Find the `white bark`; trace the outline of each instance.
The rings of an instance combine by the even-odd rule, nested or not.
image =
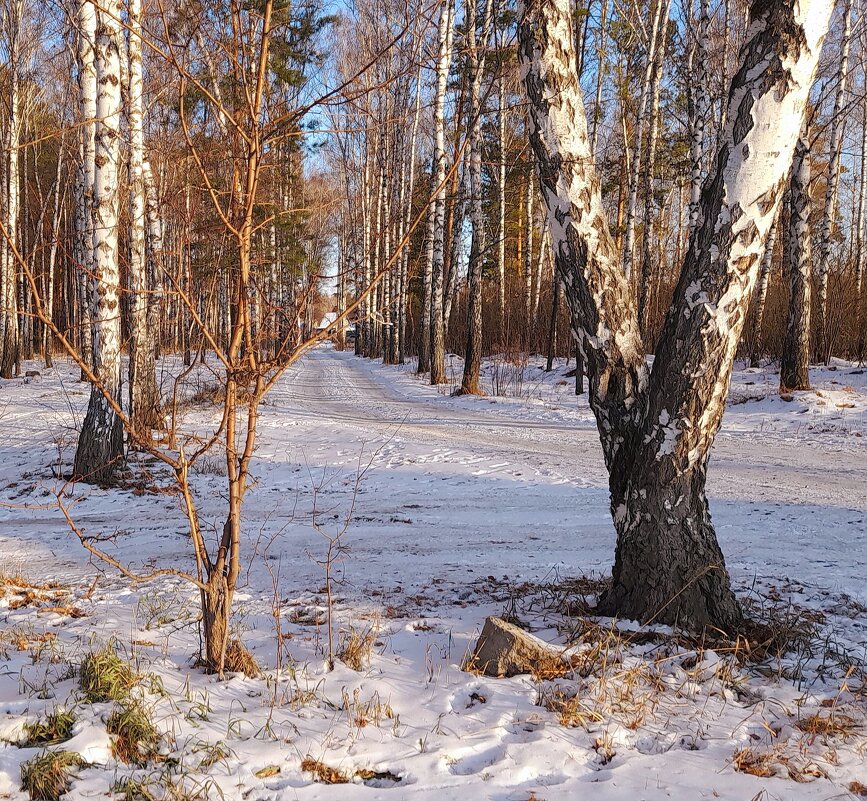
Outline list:
[[[852,28],[852,0],[844,0],[843,9],[844,23],[837,76],[837,84],[830,133],[828,176],[823,216],[816,249],[817,291],[817,326],[818,332],[817,357],[827,363],[830,358],[830,348],[828,322],[828,279],[830,268],[831,241],[834,231],[838,197],[842,136],[845,123],[843,112],[847,88],[848,66]]]
[[[506,149],[505,116],[506,118],[504,78],[501,74],[498,80],[498,179],[497,185],[498,195],[498,249],[497,253],[499,302],[499,319],[501,343],[504,345],[505,329],[505,231]]]
[[[82,356],[87,363],[93,365],[93,307],[94,267],[93,224],[93,184],[95,172],[95,126],[97,89],[94,46],[96,37],[96,8],[91,0],[79,0],[77,8],[76,54],[78,65],[79,104],[79,160],[76,177],[75,208],[76,250],[76,285],[78,293],[80,317],[79,322],[79,346]]]
[[[690,193],[688,217],[688,236],[691,236],[698,222],[701,188],[704,178],[704,150],[705,128],[709,107],[709,101],[707,63],[709,55],[709,25],[710,21],[709,0],[700,0],[699,16],[693,46],[690,53],[691,68],[689,72],[695,76],[691,86],[692,97],[690,121],[690,156],[691,164]]]
[[[436,385],[446,382],[443,307],[444,281],[446,181],[445,130],[445,97],[452,58],[452,48],[454,29],[454,0],[443,0],[441,7],[438,36],[437,88],[434,103],[435,150],[434,155],[434,182],[436,189],[434,200],[433,233],[431,271],[431,303],[430,318],[431,340],[430,355],[431,359],[430,374],[431,384]]]
[[[14,252],[19,249],[20,183],[21,91],[22,25],[24,21],[24,0],[10,0],[2,12],[2,17],[8,61],[6,80],[8,87],[8,110],[6,138],[3,144],[5,162],[2,211],[5,234],[4,241],[0,245],[0,378],[10,378],[18,371],[20,359],[18,285],[18,265]]]
[[[118,225],[121,101],[120,25],[118,21],[120,9],[114,2],[111,9],[98,11],[95,47],[95,59],[97,88],[95,149],[93,191],[93,239],[95,290],[93,358],[98,386],[92,386],[88,411],[83,424],[75,460],[75,475],[86,481],[104,482],[110,480],[122,456],[123,442],[121,422],[108,398],[117,405],[121,404],[120,313],[119,292]]]
[[[609,234],[590,146],[570,29],[569,0],[542,0],[520,10],[519,53],[532,121],[531,142],[536,154],[557,267],[571,312],[573,329],[586,358],[590,383],[589,400],[597,421],[610,480],[612,514],[619,537],[612,586],[600,602],[601,613],[731,630],[742,618],[709,517],[704,489],[708,453],[721,421],[735,355],[764,251],[768,230],[777,213],[831,14],[830,0],[758,0],[753,6],[747,40],[729,94],[729,118],[716,163],[716,175],[706,183],[699,218],[656,352],[652,373],[648,376],[634,303]]]
[[[128,148],[129,219],[128,232],[129,247],[130,333],[129,384],[129,413],[139,435],[148,438],[150,429],[160,425],[155,372],[153,333],[148,324],[148,309],[150,284],[148,280],[146,235],[147,219],[144,167],[145,155],[143,117],[143,75],[141,33],[141,0],[128,0],[128,28],[126,81]]]
[[[641,177],[644,132],[647,125],[650,108],[649,98],[652,92],[653,75],[656,62],[656,51],[660,27],[663,22],[663,9],[668,7],[666,0],[654,0],[655,4],[651,29],[648,35],[648,41],[644,77],[637,115],[635,131],[628,161],[630,166],[629,187],[629,196],[626,214],[626,228],[623,259],[625,273],[628,279],[632,276],[635,232],[635,220],[637,212],[638,190]]]

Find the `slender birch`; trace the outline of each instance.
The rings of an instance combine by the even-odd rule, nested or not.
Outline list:
[[[843,130],[845,123],[843,111],[847,90],[849,57],[852,31],[852,0],[843,0],[843,28],[837,74],[835,100],[831,119],[827,183],[821,227],[817,239],[816,258],[817,288],[816,307],[817,347],[816,354],[818,359],[828,363],[830,359],[831,349],[828,313],[828,281],[830,270],[831,244],[834,233],[837,211]]]
[[[118,241],[121,96],[121,83],[119,2],[108,8],[98,10],[94,51],[97,89],[93,195],[93,243],[94,285],[93,324],[94,329],[93,350],[94,373],[100,386],[92,386],[88,408],[79,437],[73,473],[79,480],[94,483],[110,482],[123,458],[123,425],[106,394],[119,406],[121,402],[120,314]]]
[[[794,154],[789,195],[789,214],[786,238],[784,272],[788,282],[789,296],[786,327],[782,353],[780,375],[780,392],[809,389],[810,331],[811,307],[811,237],[809,220],[811,208],[811,180],[810,147],[808,137],[804,135],[799,138]]]

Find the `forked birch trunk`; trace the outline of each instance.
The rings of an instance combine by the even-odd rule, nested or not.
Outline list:
[[[707,626],[732,632],[743,619],[710,518],[705,489],[708,455],[723,413],[736,350],[757,280],[768,231],[777,213],[831,13],[830,0],[758,0],[753,4],[747,39],[730,89],[728,121],[712,175],[702,191],[700,216],[657,347],[652,374],[648,370],[634,302],[608,228],[589,141],[566,0],[544,0],[521,8],[519,55],[531,113],[531,141],[537,160],[557,267],[590,380],[589,399],[597,421],[610,480],[611,510],[618,537],[612,583],[598,605],[603,614],[701,629]]]

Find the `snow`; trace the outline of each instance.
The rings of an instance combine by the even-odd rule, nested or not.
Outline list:
[[[21,799],[19,766],[41,749],[16,747],[21,727],[59,704],[74,707],[78,718],[69,747],[93,762],[73,783],[70,798],[104,797],[120,776],[135,775],[205,788],[205,796],[232,799],[408,799],[412,801],[564,799],[845,798],[850,781],[867,784],[864,697],[840,653],[865,661],[867,371],[843,361],[813,372],[814,390],[779,398],[776,367],[735,367],[723,426],[712,451],[708,488],[714,521],[738,593],[756,605],[805,610],[817,620],[813,648],[755,666],[734,664],[732,653],[664,640],[626,644],[619,638],[638,627],[620,624],[605,642],[609,666],[559,679],[493,679],[464,672],[460,667],[487,615],[514,612],[542,639],[563,644],[583,620],[554,609],[552,603],[577,578],[609,572],[614,546],[604,465],[593,415],[560,361],[549,375],[537,356],[522,365],[487,359],[482,368],[486,397],[450,397],[462,374],[461,359],[448,357],[449,386],[434,388],[415,377],[412,366],[387,367],[324,347],[311,353],[280,381],[262,409],[261,437],[245,513],[245,552],[251,560],[236,602],[236,626],[267,674],[258,680],[235,675],[223,683],[195,668],[197,595],[176,577],[135,586],[108,571],[99,576],[54,506],[89,396],[76,368],[62,361],[38,377],[0,383],[0,537],[4,575],[59,583],[70,595],[20,604],[21,592],[4,581],[0,604],[3,669],[0,680],[0,792]],[[79,526],[117,537],[105,546],[132,565],[192,566],[182,510],[159,466],[142,459],[137,468],[152,474],[144,488],[110,489],[76,486],[67,501]],[[137,771],[114,761],[104,724],[114,705],[83,703],[70,664],[111,638],[149,679],[139,688],[175,759]],[[338,659],[332,673],[325,671],[324,538],[312,527],[313,513],[328,534],[337,531],[355,501],[354,517],[344,537],[349,550],[339,567],[335,613],[338,642],[352,629],[374,636],[370,665],[357,673]],[[221,526],[223,478],[217,457],[193,473],[204,531]],[[307,756],[345,773],[372,770],[344,785],[322,785],[300,766]],[[801,729],[813,714],[852,717],[850,734],[811,734]],[[771,778],[734,770],[734,754],[776,754]],[[199,405],[187,410],[184,429],[196,430],[217,418],[217,408]],[[586,636],[573,651],[592,662],[598,640]],[[562,725],[557,708],[572,697],[573,727]],[[172,356],[159,363],[165,380],[179,365]],[[82,610],[79,618],[44,610],[64,605]],[[278,671],[275,607],[284,638]]]

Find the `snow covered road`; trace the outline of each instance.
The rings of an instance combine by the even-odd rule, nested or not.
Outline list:
[[[607,508],[607,482],[596,427],[582,397],[572,420],[557,422],[538,418],[533,408],[493,403],[488,399],[452,398],[394,380],[396,370],[327,349],[316,350],[283,381],[268,413],[310,421],[314,428],[326,427],[329,437],[360,444],[387,441],[387,467],[410,470],[414,481],[427,480],[433,473],[440,479],[428,500],[449,513],[468,506],[485,522],[497,518],[496,527],[511,546],[520,548],[527,525],[539,536],[531,556],[578,571],[605,569],[612,558],[613,535]],[[760,432],[748,433],[725,426],[714,447],[708,489],[720,538],[735,575],[747,582],[754,572],[842,589],[859,597],[864,597],[863,575],[867,574],[867,449],[857,437],[849,444]],[[486,502],[490,481],[507,482],[506,494],[514,499],[503,520],[500,504]],[[499,573],[496,548],[473,555],[479,570]],[[737,425],[738,406],[727,412]]]

